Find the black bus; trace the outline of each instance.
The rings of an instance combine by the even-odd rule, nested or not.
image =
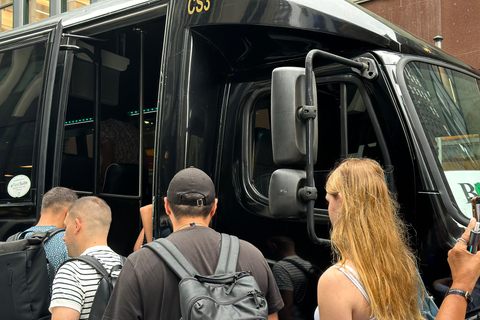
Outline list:
[[[169,181],[182,168],[193,166],[203,169],[215,182],[220,203],[212,227],[252,242],[269,257],[267,238],[277,235],[287,235],[294,239],[299,254],[323,267],[331,264],[330,247],[311,242],[311,232],[327,240],[330,228],[324,197],[325,176],[339,159],[352,156],[375,158],[387,169],[389,185],[398,196],[402,213],[410,228],[413,247],[417,250],[424,279],[429,287],[435,279],[448,277],[447,253],[472,216],[470,199],[480,193],[480,72],[349,1],[329,0],[106,0],[0,34],[0,240],[35,223],[39,215],[42,195],[54,186],[70,187],[80,195],[96,195],[106,200],[112,208],[113,220],[108,244],[124,256],[130,253],[141,227],[139,207],[153,202],[154,237],[159,237],[165,217],[163,201]],[[271,129],[275,125],[270,105],[283,99],[272,80],[273,70],[281,70],[291,94],[299,95],[291,106],[304,98],[296,86],[303,80],[308,52],[319,52],[311,64],[317,124],[312,134],[316,161],[312,170],[318,194],[311,216],[301,209],[278,214],[278,199],[268,199],[272,174],[279,169],[303,170],[304,163],[274,161],[272,146],[284,142]],[[102,148],[105,124],[110,119],[135,127],[134,137],[117,142],[137,150],[134,162],[109,164]]]

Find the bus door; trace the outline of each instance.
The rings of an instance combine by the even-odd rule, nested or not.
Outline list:
[[[253,243],[264,252],[267,258],[274,258],[267,246],[267,240],[274,236],[285,236],[291,238],[296,244],[297,253],[322,266],[328,266],[331,260],[329,247],[315,245],[308,239],[305,213],[289,215],[298,211],[295,206],[300,202],[295,199],[283,208],[283,215],[272,216],[271,207],[277,204],[278,199],[272,198],[269,186],[272,176],[276,170],[286,168],[299,170],[303,167],[297,164],[289,166],[276,164],[273,159],[272,147],[275,137],[272,129],[273,121],[272,101],[275,95],[270,79],[253,82],[232,82],[230,92],[234,92],[229,100],[225,127],[236,127],[236,130],[225,131],[225,145],[232,144],[233,152],[223,152],[222,162],[226,178],[220,181],[222,214],[217,215],[217,226]],[[383,116],[379,118],[380,110],[386,107],[385,101],[391,98],[385,93],[374,96],[371,92],[381,88],[376,83],[372,85],[350,69],[332,64],[315,69],[318,128],[318,135],[317,161],[314,167],[314,179],[318,194],[314,209],[315,228],[319,236],[328,239],[329,231],[328,214],[324,187],[328,173],[335,165],[338,160],[347,157],[369,157],[377,160],[384,166],[389,167],[392,161],[389,156],[391,152],[390,141],[385,136]],[[394,182],[394,176],[389,174],[387,178],[389,182]],[[225,194],[230,195],[224,201]],[[241,81],[247,77],[239,77]],[[299,103],[294,110],[302,105]],[[290,89],[296,85],[289,85]]]
[[[45,182],[47,159],[48,130],[50,123],[53,87],[62,27],[61,22],[27,34],[15,34],[9,38],[2,39],[0,43],[0,239],[4,239],[13,233],[27,228],[33,225],[38,217],[39,209],[38,203],[45,191]]]
[[[77,33],[73,31],[65,36],[67,40],[63,48],[67,53],[65,64],[70,67],[63,96],[65,107],[59,153],[57,184],[75,190],[81,195],[94,195],[102,198],[111,206],[113,218],[108,241],[113,250],[124,255],[131,253],[141,227],[139,208],[152,202],[153,160],[159,83],[165,25],[164,11],[157,19],[146,21],[130,21],[125,17],[125,24],[120,27],[116,25],[101,32],[93,29]]]

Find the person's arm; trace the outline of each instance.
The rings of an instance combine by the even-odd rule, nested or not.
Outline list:
[[[136,241],[134,246],[133,251],[137,251],[138,250],[142,247],[144,238],[145,237],[145,233],[143,227]]]
[[[152,242],[153,235],[152,232],[153,227],[152,226],[152,222],[153,208],[152,204],[150,204],[140,208],[140,213],[143,227],[145,235],[147,242]]]
[[[268,320],[278,320],[278,314],[276,313],[272,313],[274,314],[269,314],[268,316]]]
[[[142,228],[134,246],[133,252],[134,251],[136,251],[142,247],[144,240],[145,238],[147,242],[147,243],[151,242],[153,238],[152,229],[152,222],[153,208],[152,204],[150,204],[140,208],[140,214],[143,228]]]
[[[78,320],[80,316],[80,313],[76,310],[66,307],[53,307],[51,311],[52,315],[51,319],[54,320]]]
[[[289,290],[280,290],[281,295],[284,303],[284,307],[278,312],[279,319],[284,320],[290,320],[291,318],[293,305],[294,303],[294,296],[293,291]]]
[[[452,274],[453,281],[450,289],[457,289],[471,293],[480,275],[480,251],[473,255],[466,250],[467,246],[465,242],[460,241],[448,252],[448,261]],[[450,294],[444,298],[444,300],[439,310],[436,320],[464,320],[467,307],[467,303],[465,298],[459,295]],[[468,242],[471,228],[475,225],[476,221],[473,218],[467,229],[462,236],[463,239]]]

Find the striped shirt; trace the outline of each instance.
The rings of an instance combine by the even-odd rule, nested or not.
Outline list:
[[[307,286],[307,277],[303,271],[288,261],[280,260],[273,266],[272,270],[279,290],[284,291],[292,291],[294,296],[294,300],[301,303],[305,297]],[[289,256],[283,259],[289,259],[295,261],[307,269],[307,270],[311,268],[311,263],[295,255],[296,256]],[[297,320],[303,319],[296,305],[294,304],[291,317]]]
[[[73,260],[67,262],[60,267],[55,277],[52,288],[52,297],[49,309],[51,313],[53,307],[67,307],[76,310],[80,313],[80,319],[88,319],[93,301],[101,276],[93,267],[81,261]],[[96,246],[87,249],[82,255],[88,255],[97,258],[109,272],[113,266],[120,264],[120,256],[107,246]],[[118,276],[119,270],[113,273],[114,276]]]

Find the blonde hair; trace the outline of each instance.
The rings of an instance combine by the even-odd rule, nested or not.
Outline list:
[[[424,319],[421,315],[417,298],[419,293],[416,289],[422,287],[416,271],[416,259],[408,245],[408,238],[405,225],[398,215],[398,205],[387,187],[383,170],[376,161],[369,159],[359,159],[351,158],[344,161],[334,170],[330,174],[326,184],[326,192],[336,197],[340,193],[343,199],[338,215],[331,232],[332,248],[337,263],[345,265],[347,261],[353,262],[361,280],[370,299],[371,315],[383,320]]]

